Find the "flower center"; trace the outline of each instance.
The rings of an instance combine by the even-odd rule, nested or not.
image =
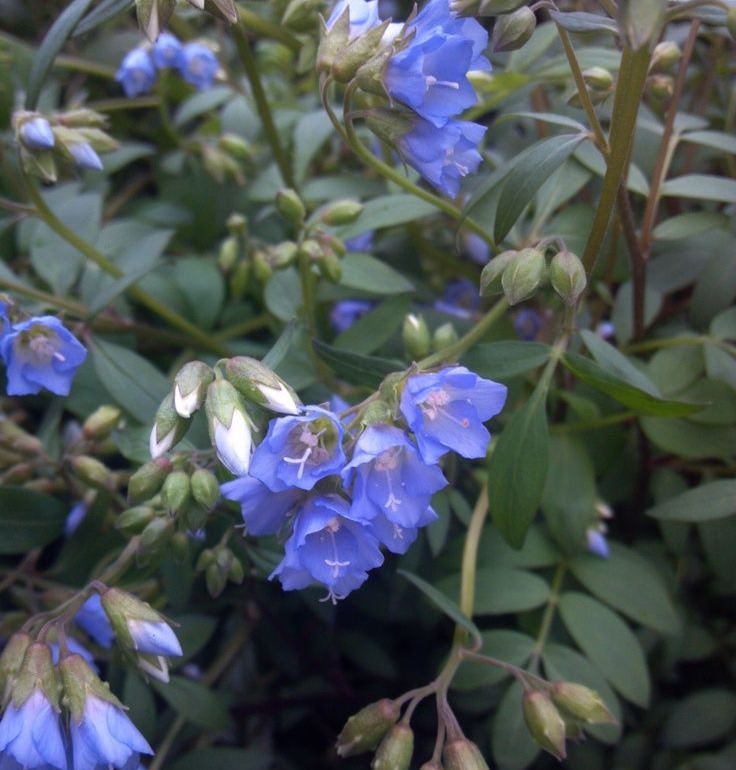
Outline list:
[[[29,332],[23,334],[20,340],[21,346],[27,349],[35,363],[40,364],[49,364],[53,359],[63,362],[67,359],[57,350],[56,343],[59,341],[55,337],[36,330],[29,330]]]
[[[301,451],[301,455],[290,457],[284,457],[284,462],[291,464],[298,465],[297,478],[302,479],[307,462],[311,459],[311,464],[319,464],[325,462],[329,457],[329,452],[324,446],[321,438],[327,429],[323,428],[314,434],[308,425],[297,429],[292,432],[289,443],[293,447],[292,451],[297,453]],[[299,433],[297,437],[293,434]]]
[[[332,558],[328,558],[324,559],[324,563],[332,569],[332,578],[338,578],[341,568],[350,566],[350,560],[340,560],[339,557],[335,535],[339,530],[341,526],[337,517],[333,517],[326,524],[324,528],[322,537],[328,537],[331,542]]]
[[[454,416],[445,408],[452,400],[450,394],[443,388],[432,392],[419,406],[426,418],[433,421],[442,416],[464,428],[468,427],[470,424],[469,418],[463,418],[459,419]]]
[[[436,85],[443,86],[456,90],[459,90],[460,84],[452,81],[439,80],[435,77],[431,75],[425,76],[425,81],[427,88],[429,88]]]
[[[374,465],[375,469],[386,474],[386,478],[388,489],[388,496],[384,504],[385,508],[394,511],[400,506],[402,501],[393,494],[393,482],[391,473],[399,466],[399,456],[403,447],[392,447],[381,453],[376,459]]]

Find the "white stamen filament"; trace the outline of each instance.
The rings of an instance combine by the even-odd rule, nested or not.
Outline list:
[[[469,427],[470,423],[468,418],[459,419],[450,414],[447,410],[442,408],[452,400],[450,396],[443,388],[432,393],[419,405],[423,413],[430,421],[434,421],[440,414],[445,416],[446,418],[464,428]]]
[[[425,81],[428,87],[433,87],[431,86],[438,85],[443,86],[451,88],[455,90],[459,90],[460,86],[458,82],[439,80],[433,76],[429,75],[425,77]]]

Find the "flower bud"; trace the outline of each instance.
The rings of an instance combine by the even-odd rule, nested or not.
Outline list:
[[[58,677],[52,659],[51,648],[44,642],[32,642],[26,649],[20,667],[12,680],[7,683],[11,685],[12,703],[16,706],[23,705],[36,690],[40,690],[54,707],[57,713],[60,709],[60,689]],[[24,641],[19,639],[18,648],[13,652],[17,654]]]
[[[127,496],[128,502],[135,503],[147,501],[155,495],[161,488],[166,477],[172,468],[171,461],[163,456],[145,463],[129,478]]]
[[[64,702],[75,722],[80,723],[83,719],[86,701],[91,695],[118,707],[123,708],[121,703],[110,690],[106,683],[101,681],[81,655],[77,654],[71,654],[62,658],[58,666],[63,686]]]
[[[230,272],[237,264],[240,253],[240,246],[239,239],[235,236],[231,235],[224,239],[220,246],[218,257],[218,266],[225,272]]]
[[[189,538],[185,532],[179,531],[174,533],[170,543],[171,551],[176,561],[181,564],[188,562],[190,550],[190,545]]]
[[[68,150],[75,164],[78,168],[96,171],[100,171],[104,168],[102,162],[98,154],[88,142],[80,142],[80,143],[69,145]]]
[[[169,393],[162,402],[157,412],[149,440],[149,447],[152,458],[156,459],[167,452],[181,440],[189,428],[189,421],[181,417],[175,409],[173,393]]]
[[[385,698],[366,706],[348,719],[336,741],[336,750],[339,756],[347,757],[373,750],[395,724],[400,716],[400,709],[394,701]]]
[[[196,571],[200,572],[205,570],[216,562],[216,554],[214,550],[207,548],[200,553],[196,563]]]
[[[39,115],[18,122],[18,136],[21,142],[28,150],[35,151],[51,150],[55,144],[55,138],[51,125],[47,119]]]
[[[155,515],[153,507],[140,505],[130,508],[122,512],[117,518],[115,522],[115,528],[128,535],[140,534],[153,519]]]
[[[654,75],[649,78],[649,88],[652,96],[659,100],[666,101],[670,99],[674,92],[674,79],[668,75]]]
[[[491,50],[495,53],[510,51],[521,48],[530,38],[536,28],[536,18],[534,12],[529,7],[523,7],[510,14],[504,15],[497,18],[493,27],[491,39]]]
[[[405,349],[410,357],[414,360],[418,360],[428,355],[430,350],[431,339],[429,330],[423,316],[411,313],[406,315],[403,323],[402,334]]]
[[[363,210],[363,205],[358,201],[347,199],[336,201],[325,208],[320,215],[321,222],[331,226],[337,226],[350,224],[355,221]]]
[[[344,11],[328,29],[324,21],[321,21],[322,35],[316,57],[316,68],[318,72],[329,73],[338,56],[348,46],[350,27],[349,10],[347,6]]]
[[[338,283],[342,276],[342,266],[339,257],[332,250],[324,250],[317,261],[317,265],[322,276],[329,281],[333,283]]]
[[[90,439],[104,439],[115,429],[120,421],[122,414],[120,408],[110,405],[102,405],[86,419],[83,425],[83,432],[85,436]]]
[[[585,289],[587,284],[586,272],[581,260],[571,251],[560,251],[552,258],[550,266],[550,280],[554,289],[566,304],[571,306],[575,304]]]
[[[481,274],[480,285],[480,292],[481,296],[488,296],[502,292],[502,274],[515,258],[518,252],[515,250],[509,250],[500,253],[492,258],[485,266]]]
[[[287,268],[296,262],[298,254],[298,248],[296,243],[292,241],[284,241],[268,248],[267,253],[267,258],[269,263],[272,268],[278,270]]]
[[[345,84],[353,78],[361,66],[373,58],[380,46],[384,34],[390,22],[387,20],[377,26],[364,32],[342,49],[335,58],[332,67],[332,74],[336,81]]]
[[[220,490],[218,481],[216,477],[211,471],[204,469],[197,469],[192,475],[190,480],[192,496],[196,502],[203,506],[208,511],[214,508],[220,497]]]
[[[252,268],[250,261],[245,258],[236,264],[230,279],[229,288],[234,300],[242,299],[249,285]]]
[[[678,45],[673,41],[663,41],[655,46],[652,55],[650,66],[650,73],[655,74],[671,73],[680,60],[682,53]]]
[[[70,128],[91,128],[89,127],[103,128],[108,125],[108,118],[104,115],[88,108],[80,108],[71,110],[57,116],[58,123]]]
[[[594,66],[582,72],[583,78],[586,84],[591,88],[597,91],[607,91],[613,84],[613,77],[610,71],[602,67]]]
[[[188,418],[203,405],[208,385],[214,380],[214,373],[208,365],[200,361],[191,361],[182,367],[176,375],[173,394],[175,410],[180,417]]]
[[[550,691],[550,696],[555,705],[569,716],[589,724],[610,723],[617,723],[616,719],[606,706],[599,694],[591,689],[579,684],[564,682],[557,682],[552,684]]]
[[[227,229],[231,236],[238,236],[242,238],[246,238],[248,233],[248,218],[239,213],[233,212],[228,218],[226,222]]]
[[[169,541],[173,531],[173,527],[172,520],[167,516],[155,516],[146,526],[141,534],[141,546],[144,551],[154,551],[159,549]]]
[[[205,569],[205,583],[209,594],[214,598],[218,597],[224,589],[227,582],[227,574],[223,573],[216,561]]]
[[[464,738],[448,741],[443,748],[443,763],[445,770],[488,770],[488,766],[483,757],[478,747],[475,743]]]
[[[532,296],[536,291],[543,278],[545,270],[545,261],[544,256],[539,250],[532,248],[525,248],[518,252],[502,275],[502,286],[507,299],[510,305],[514,305]]]
[[[435,351],[441,351],[453,344],[458,340],[458,334],[451,322],[447,322],[436,329],[433,335],[432,344],[432,349]]]
[[[20,453],[23,455],[36,455],[43,450],[43,443],[36,437],[32,436],[21,428],[14,422],[7,418],[0,417],[0,446]]]
[[[251,422],[238,392],[231,383],[223,379],[217,379],[209,386],[205,403],[211,440],[221,462],[230,472],[237,476],[243,476],[247,474],[253,447],[251,429]]]
[[[252,155],[252,149],[248,142],[238,135],[231,133],[227,133],[220,136],[218,141],[220,148],[229,154],[234,158],[238,160],[248,160]]]
[[[19,672],[25,656],[26,652],[32,641],[31,637],[27,634],[22,632],[13,634],[0,655],[0,705],[6,702],[12,682]]]
[[[263,407],[282,414],[299,414],[301,402],[293,389],[268,367],[258,360],[245,356],[238,356],[226,360],[223,367],[226,379],[247,399]]]
[[[292,188],[285,188],[278,191],[275,200],[276,209],[286,220],[294,224],[301,224],[304,220],[306,214],[306,210],[304,205],[297,193]]]
[[[96,489],[107,490],[113,489],[115,485],[115,475],[101,462],[95,458],[85,455],[80,455],[75,457],[71,460],[71,464],[74,474],[82,481],[86,484]]]
[[[161,501],[166,511],[172,516],[180,511],[190,496],[190,482],[188,474],[184,471],[178,470],[169,474],[165,480],[161,492]]]
[[[406,770],[410,767],[413,751],[414,737],[413,732],[409,726],[404,724],[397,724],[385,736],[378,747],[371,764],[372,770]]]
[[[566,757],[565,743],[565,724],[560,714],[550,698],[544,693],[540,691],[529,691],[524,693],[522,704],[524,719],[531,736],[542,748],[551,753],[560,761]]]

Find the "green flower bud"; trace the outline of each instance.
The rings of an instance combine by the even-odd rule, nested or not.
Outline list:
[[[149,448],[152,458],[156,459],[167,452],[181,440],[189,428],[189,421],[178,414],[175,407],[173,393],[169,393],[162,402],[157,412],[149,439]]]
[[[416,315],[411,313],[406,315],[403,323],[402,332],[404,347],[409,357],[414,360],[418,360],[428,355],[430,350],[431,339],[429,329],[422,315]]]
[[[565,741],[566,728],[565,724],[559,712],[552,701],[545,693],[538,691],[530,691],[524,693],[522,704],[524,718],[531,737],[544,749],[560,760],[566,758]]]
[[[663,41],[655,46],[652,55],[649,72],[653,74],[657,73],[661,74],[666,73],[671,73],[678,63],[682,55],[680,48],[674,41]]]
[[[299,414],[301,402],[292,388],[268,367],[258,360],[245,356],[238,356],[225,360],[223,368],[226,379],[247,399],[265,408],[284,414]]]
[[[229,284],[231,293],[234,299],[238,300],[243,297],[249,285],[252,268],[251,264],[249,260],[244,259],[237,263],[233,271]]]
[[[226,224],[228,231],[231,236],[238,236],[242,238],[247,237],[248,225],[248,220],[244,215],[237,213],[232,213],[228,218]]]
[[[504,272],[514,259],[518,253],[516,250],[509,250],[500,253],[492,258],[485,266],[481,274],[480,285],[480,292],[481,296],[488,296],[502,292],[502,276]]]
[[[371,764],[372,770],[406,770],[410,767],[413,751],[414,737],[413,732],[409,726],[404,724],[397,724],[387,733],[379,745]]]
[[[115,474],[111,471],[101,462],[95,458],[85,455],[81,455],[74,457],[71,461],[71,466],[74,473],[82,482],[93,488],[103,490],[112,490],[115,486]]]
[[[332,283],[338,283],[342,276],[342,266],[339,257],[332,250],[325,250],[317,261],[317,265],[322,276]]]
[[[173,534],[170,545],[173,556],[176,561],[181,564],[185,563],[189,560],[190,546],[189,538],[185,532],[180,531]]]
[[[108,118],[104,115],[88,108],[81,108],[68,111],[58,115],[56,117],[58,123],[69,127],[95,127],[102,128],[108,125]]]
[[[445,745],[443,749],[443,762],[445,770],[488,770],[488,766],[484,759],[480,750],[474,742],[462,738],[449,741]]]
[[[357,84],[363,91],[383,97],[388,98],[384,77],[386,67],[389,59],[397,52],[393,46],[387,45],[379,50],[377,54],[372,57],[359,67],[352,81]]]
[[[294,30],[300,32],[307,32],[312,30],[315,26],[316,16],[316,12],[322,8],[323,4],[322,0],[291,0],[283,13],[281,20],[281,24]]]
[[[672,97],[674,92],[674,79],[668,75],[654,75],[649,78],[649,88],[652,96],[659,100],[666,101]]]
[[[400,710],[395,701],[385,698],[366,706],[348,719],[337,739],[336,750],[339,756],[347,757],[374,750],[386,734],[396,723],[400,715]]]
[[[202,551],[199,556],[196,563],[196,571],[200,572],[205,570],[216,562],[216,552],[207,548]]]
[[[42,691],[56,710],[60,710],[60,685],[56,670],[53,664],[51,650],[45,642],[34,642],[27,646],[22,662],[14,678],[5,684],[10,686],[10,691],[12,702],[16,707],[20,707],[37,689]],[[16,657],[25,640],[20,639],[17,647],[14,651]]]
[[[304,205],[297,193],[292,188],[285,188],[278,191],[275,200],[276,209],[286,220],[294,224],[301,224],[304,220],[306,214],[306,210]]]
[[[227,574],[223,572],[217,563],[212,563],[205,571],[205,581],[208,592],[214,599],[221,594],[225,587],[227,582]]]
[[[585,269],[580,258],[571,251],[560,251],[553,258],[550,265],[550,278],[552,286],[565,303],[571,306],[576,303],[586,287],[587,281]]]
[[[497,18],[493,28],[491,40],[491,50],[495,53],[511,51],[521,48],[530,38],[536,27],[536,17],[529,7],[523,7],[510,14],[504,15]]]
[[[358,201],[346,199],[339,200],[327,206],[322,212],[320,216],[321,221],[326,224],[332,226],[346,225],[355,221],[363,210],[363,205]]]
[[[5,417],[0,417],[0,446],[12,450],[19,452],[25,455],[36,455],[43,449],[43,445],[41,441],[35,437],[30,435],[9,418]]]
[[[166,477],[172,468],[171,461],[163,456],[145,463],[129,478],[127,496],[128,502],[134,503],[147,501],[155,495],[161,488]]]
[[[544,276],[545,270],[545,261],[544,256],[539,250],[532,248],[525,248],[518,252],[516,256],[502,274],[502,286],[507,299],[510,305],[514,305],[534,295]]]
[[[11,688],[13,680],[17,675],[21,668],[26,652],[33,641],[28,634],[21,632],[13,634],[0,655],[0,707],[5,704]]]
[[[321,19],[322,34],[316,57],[316,68],[318,72],[329,73],[340,53],[348,46],[350,25],[349,16],[349,8],[346,7],[344,11],[332,25],[328,31],[325,22]]]
[[[122,512],[117,518],[115,522],[115,528],[128,535],[133,535],[141,533],[148,524],[156,516],[153,507],[141,505],[130,508]]]
[[[601,67],[595,66],[582,72],[585,83],[591,88],[597,91],[607,91],[613,84],[613,77],[610,71]]]
[[[433,335],[432,344],[432,349],[435,351],[443,350],[453,344],[458,340],[458,334],[451,322],[447,322],[436,329]]]
[[[579,684],[564,682],[557,682],[552,684],[550,691],[550,696],[555,705],[566,714],[575,719],[580,720],[588,724],[611,723],[617,723],[616,719],[606,706],[599,694],[591,689]]]
[[[298,249],[297,244],[292,241],[284,241],[269,247],[267,251],[267,258],[269,263],[272,268],[277,270],[286,268],[292,265],[296,262],[298,255]]]
[[[165,509],[172,516],[179,512],[189,498],[191,489],[189,476],[186,472],[179,470],[169,474],[165,480],[161,492],[161,500]]]
[[[380,46],[384,34],[390,22],[386,20],[378,26],[362,33],[345,47],[334,59],[332,67],[333,78],[341,83],[347,83],[355,76],[360,67],[373,58]]]
[[[110,405],[102,405],[85,420],[82,427],[85,437],[98,440],[105,438],[117,427],[122,415],[121,410],[117,407]]]
[[[176,0],[136,0],[137,19],[140,28],[149,40],[154,43],[161,31],[166,28],[170,17],[176,4]]]
[[[252,423],[238,391],[228,380],[216,379],[208,388],[205,404],[211,441],[222,464],[236,476],[243,476],[247,474],[253,448],[252,435]]]
[[[208,385],[214,380],[214,372],[208,365],[200,361],[191,361],[183,366],[176,375],[173,394],[175,410],[180,417],[187,419],[203,405]]]
[[[237,237],[231,235],[224,239],[220,247],[218,258],[218,264],[221,269],[226,272],[230,271],[236,266],[240,252],[240,243]]]
[[[192,475],[190,480],[191,488],[191,492],[194,500],[208,510],[214,508],[220,497],[219,483],[215,475],[210,471],[206,469],[197,469]]]
[[[248,142],[238,135],[231,133],[221,135],[218,142],[220,147],[234,158],[238,160],[248,160],[252,154],[252,149]]]
[[[241,561],[237,558],[233,557],[227,573],[227,577],[229,581],[240,585],[244,579],[244,569]]]
[[[154,551],[160,548],[168,542],[173,532],[173,527],[172,520],[167,516],[155,516],[146,526],[141,534],[141,546],[144,551]]]

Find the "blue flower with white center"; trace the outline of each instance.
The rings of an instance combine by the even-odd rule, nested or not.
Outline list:
[[[47,150],[52,149],[55,145],[55,137],[51,125],[48,120],[40,116],[24,121],[19,130],[19,134],[21,141],[26,148],[30,150]]]
[[[419,528],[431,523],[437,519],[437,513],[428,505],[415,527],[407,527],[401,526],[391,521],[384,515],[380,514],[370,521],[370,528],[380,542],[391,552],[397,554],[405,554],[416,539]]]
[[[77,612],[74,619],[77,624],[100,646],[108,649],[112,646],[114,639],[114,633],[109,620],[102,606],[100,595],[94,592],[84,603]]]
[[[351,461],[345,467],[342,474],[346,487],[354,480],[351,512],[354,518],[371,520],[381,513],[388,522],[400,528],[415,528],[431,522],[435,517],[427,512],[433,493],[445,487],[448,483],[439,467],[427,465],[420,457],[416,447],[401,429],[385,424],[375,424],[367,428],[357,440]]]
[[[440,128],[418,116],[414,116],[411,122],[411,128],[397,140],[397,146],[404,160],[421,174],[426,180],[451,197],[455,197],[459,191],[461,180],[467,175],[475,171],[482,160],[477,148],[486,131],[486,127],[467,121],[450,120]]]
[[[478,458],[484,456],[491,436],[482,423],[502,410],[508,389],[503,385],[480,377],[463,366],[446,367],[435,373],[420,374],[409,377],[401,394],[400,409],[408,424],[415,435],[419,450],[426,463],[436,463],[449,449],[467,458]]]
[[[302,415],[288,416],[271,420],[265,437],[254,452],[249,469],[250,475],[261,481],[273,492],[281,492],[294,487],[309,491],[320,479],[340,472],[346,461],[342,445],[344,430],[337,416],[323,408],[308,405]]]
[[[488,33],[475,19],[458,17],[450,11],[448,0],[430,0],[414,20],[409,23],[403,33],[406,38],[413,33],[409,44],[389,59],[384,75],[384,81],[390,95],[438,127],[444,126],[448,120],[476,103],[476,94],[466,75],[470,70],[491,70],[490,62],[482,53],[488,43]]]
[[[76,369],[86,359],[87,351],[61,323],[57,318],[50,316],[39,316],[14,325],[1,339],[0,352],[7,368],[7,395],[37,394],[43,387],[58,395],[68,395]]]
[[[326,27],[329,31],[348,7],[350,24],[349,33],[349,39],[352,40],[380,24],[378,4],[378,0],[338,0],[326,22]]]
[[[189,83],[199,90],[206,90],[211,87],[219,67],[219,61],[211,49],[202,43],[192,42],[183,46],[181,57],[178,67],[181,76]]]
[[[97,153],[90,144],[85,142],[74,144],[69,146],[69,151],[75,164],[80,168],[90,170],[99,171],[103,169],[102,161]]]
[[[344,597],[351,591],[359,587],[367,578],[367,571],[381,565],[383,558],[378,541],[369,528],[362,521],[355,521],[347,502],[336,494],[309,497],[296,517],[292,536],[285,542],[285,557],[269,577],[278,576],[285,590],[303,589],[315,581],[324,584],[329,591],[325,598],[335,601]]]
[[[119,82],[128,98],[134,97],[150,92],[156,77],[156,72],[153,60],[147,50],[137,47],[127,53],[123,59],[116,73],[115,80]]]
[[[256,536],[276,534],[282,528],[288,516],[302,501],[304,494],[302,490],[290,488],[280,492],[273,492],[262,482],[250,476],[245,476],[221,485],[221,491],[224,497],[240,504],[242,516],[248,533]]]
[[[169,32],[163,32],[159,36],[153,46],[152,51],[152,58],[155,65],[158,69],[173,68],[178,68],[181,64],[183,56],[183,45],[176,36]]]
[[[45,768],[56,768],[60,770],[67,770],[67,760],[59,713],[41,689],[34,689],[26,700],[19,704],[11,699],[0,722],[0,768],[11,770],[29,770]]]

